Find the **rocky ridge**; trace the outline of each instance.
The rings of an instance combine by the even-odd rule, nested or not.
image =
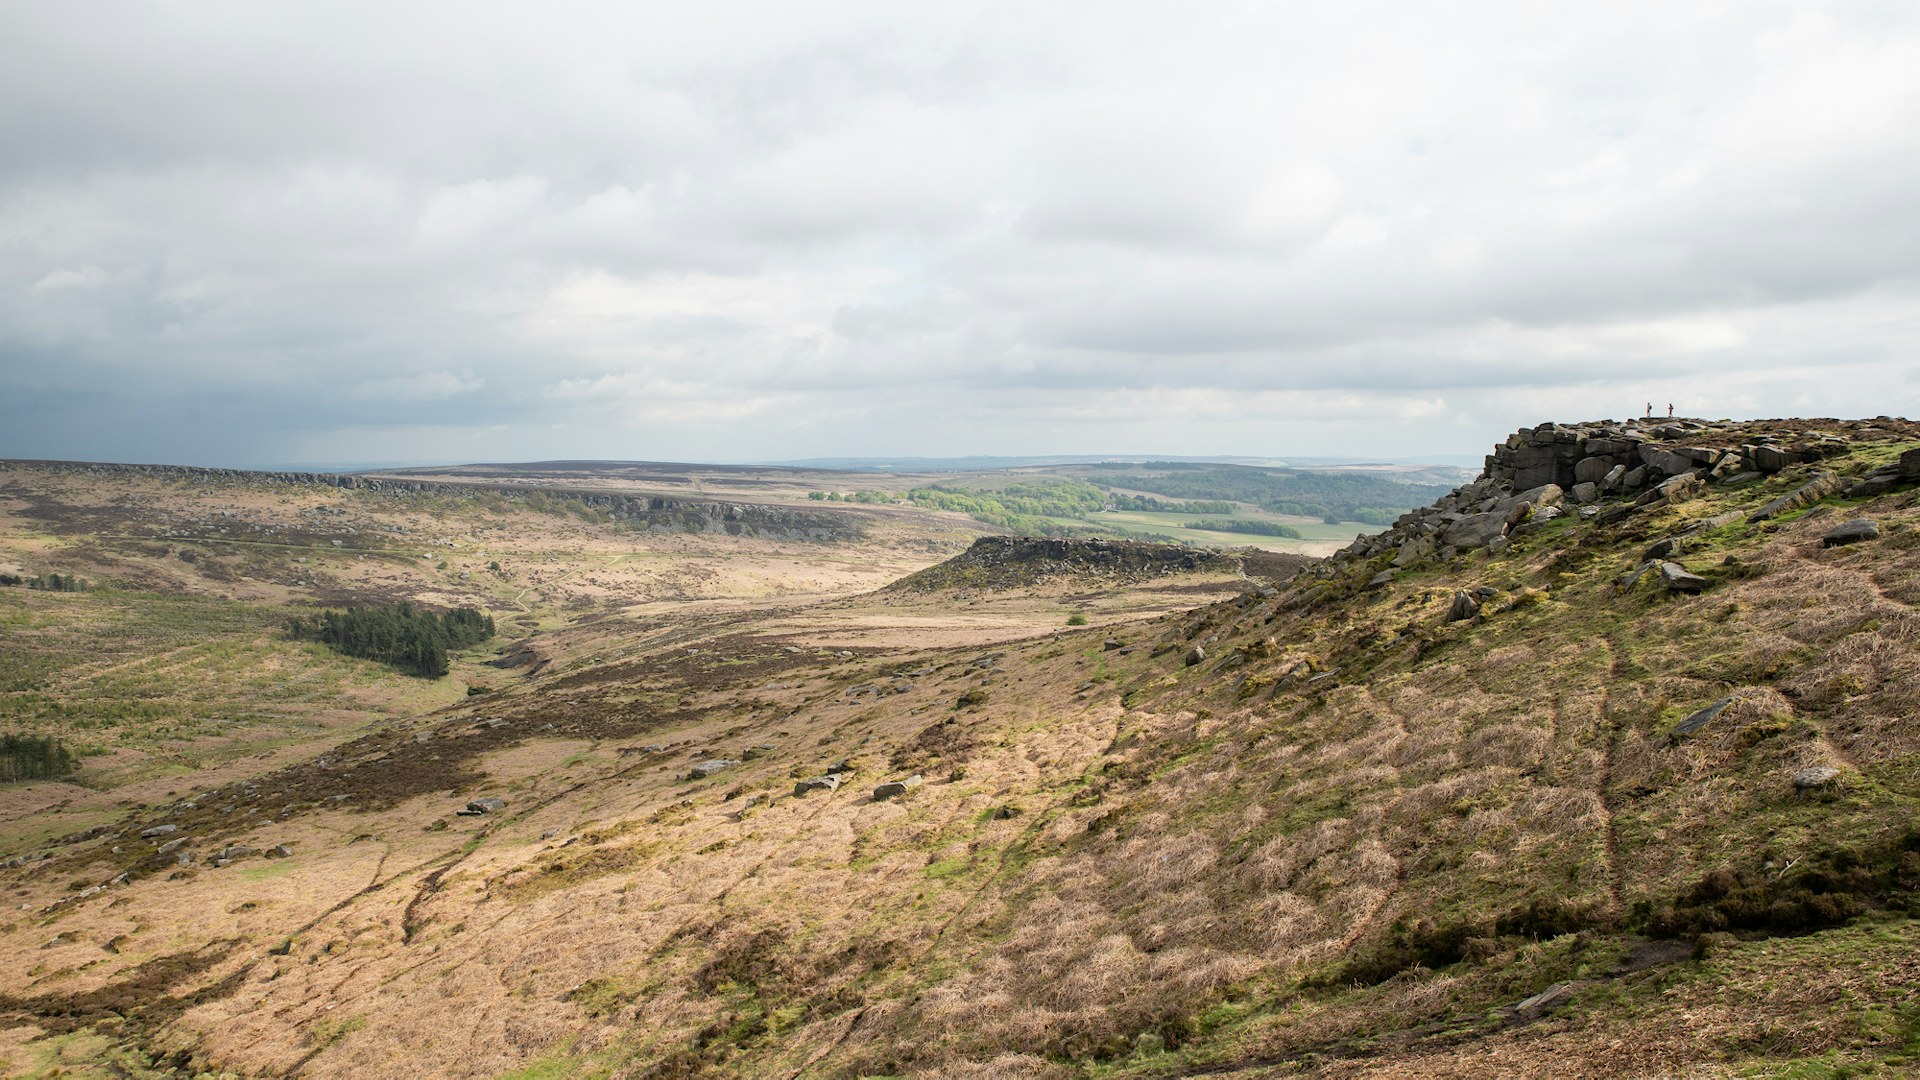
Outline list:
[[[1331,577],[1339,568],[1393,551],[1395,557],[1374,583],[1385,584],[1397,570],[1483,548],[1498,554],[1511,539],[1569,512],[1604,525],[1689,500],[1708,485],[1740,485],[1844,453],[1858,440],[1920,437],[1920,424],[1883,416],[1871,421],[1759,421],[1645,420],[1548,423],[1515,432],[1493,449],[1480,476],[1431,505],[1405,514],[1384,532],[1358,538],[1318,571]],[[1920,452],[1910,451],[1895,463],[1843,482],[1829,473],[1815,473],[1805,486],[1745,515],[1757,522],[1831,495],[1865,498],[1920,479]]]

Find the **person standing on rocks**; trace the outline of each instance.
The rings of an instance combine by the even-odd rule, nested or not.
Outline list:
[[[1674,414],[1674,405],[1669,402],[1667,416],[1669,418],[1673,418]]]
[[[1653,407],[1651,401],[1646,404],[1645,418],[1650,419],[1653,417]]]

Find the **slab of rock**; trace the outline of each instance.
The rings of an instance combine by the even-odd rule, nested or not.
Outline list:
[[[1387,569],[1380,572],[1372,577],[1367,584],[1366,588],[1370,590],[1381,588],[1392,583],[1395,575],[1393,570]]]
[[[920,775],[916,774],[903,780],[885,783],[878,786],[874,789],[872,797],[874,801],[882,801],[903,795],[909,790],[920,785],[923,781]]]
[[[1659,573],[1662,582],[1669,591],[1697,594],[1706,590],[1711,583],[1708,579],[1690,572],[1682,565],[1672,562],[1660,562]]]
[[[171,824],[164,824],[142,830],[140,836],[144,838],[151,838],[168,835],[178,831],[178,826]]]
[[[486,797],[470,801],[463,810],[455,812],[460,816],[479,816],[503,811],[507,805],[505,801],[496,797]]]
[[[1446,618],[1448,623],[1469,620],[1479,614],[1481,603],[1474,595],[1466,590],[1456,590]]]
[[[1571,490],[1570,495],[1576,503],[1584,506],[1593,503],[1598,500],[1600,492],[1598,482],[1588,481],[1575,484]]]
[[[1871,520],[1862,518],[1848,521],[1828,531],[1822,538],[1823,547],[1829,548],[1877,539],[1880,534],[1877,524]]]
[[[830,792],[836,790],[841,783],[841,776],[835,772],[799,781],[794,786],[793,793],[795,797],[801,797],[813,791],[825,791]]]
[[[267,857],[272,858],[279,858],[290,857],[293,853],[293,849],[288,845],[283,843],[267,849],[263,854]]]
[[[1733,703],[1734,699],[1730,697],[1721,699],[1691,714],[1674,727],[1672,734],[1676,736],[1690,735],[1702,729]]]
[[[1812,505],[1820,500],[1839,492],[1842,482],[1835,473],[1821,473],[1808,483],[1788,494],[1774,500],[1748,515],[1748,522],[1761,522],[1789,511]]]
[[[684,779],[694,780],[707,778],[726,770],[741,765],[740,761],[732,759],[708,759],[692,765],[685,774]]]

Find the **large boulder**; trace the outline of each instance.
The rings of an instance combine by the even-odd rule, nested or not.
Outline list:
[[[1757,445],[1745,449],[1744,453],[1751,467],[1756,471],[1764,473],[1774,473],[1807,460],[1805,456],[1795,452],[1768,445]]]
[[[1822,538],[1823,547],[1831,548],[1876,539],[1880,536],[1877,524],[1871,520],[1862,518],[1848,521],[1828,531]]]
[[[1484,548],[1494,540],[1505,536],[1509,525],[1509,513],[1496,511],[1487,513],[1468,515],[1447,526],[1441,538],[1443,544],[1463,549]]]

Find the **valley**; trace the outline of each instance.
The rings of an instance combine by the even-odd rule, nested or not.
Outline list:
[[[591,463],[384,472],[355,478],[10,462],[0,472],[0,573],[75,575],[79,592],[0,587],[0,727],[59,738],[83,756],[72,776],[0,786],[0,1059],[9,1075],[602,1076],[1553,1076],[1898,1074],[1920,1060],[1919,950],[1920,766],[1920,424],[1881,420],[1546,424],[1503,440],[1480,478],[1439,480],[1372,526],[1285,511],[1334,492],[1371,516],[1373,489],[1288,490],[1253,473],[1081,465],[938,477]],[[284,634],[293,614],[398,601],[488,611],[498,636],[454,654],[447,678],[424,681]],[[1230,504],[1206,515],[1126,508],[1048,517],[1070,534],[1008,541],[986,520],[910,502],[913,490],[1013,497],[1018,486]],[[1299,537],[1187,530],[1188,518],[1287,524]]]

